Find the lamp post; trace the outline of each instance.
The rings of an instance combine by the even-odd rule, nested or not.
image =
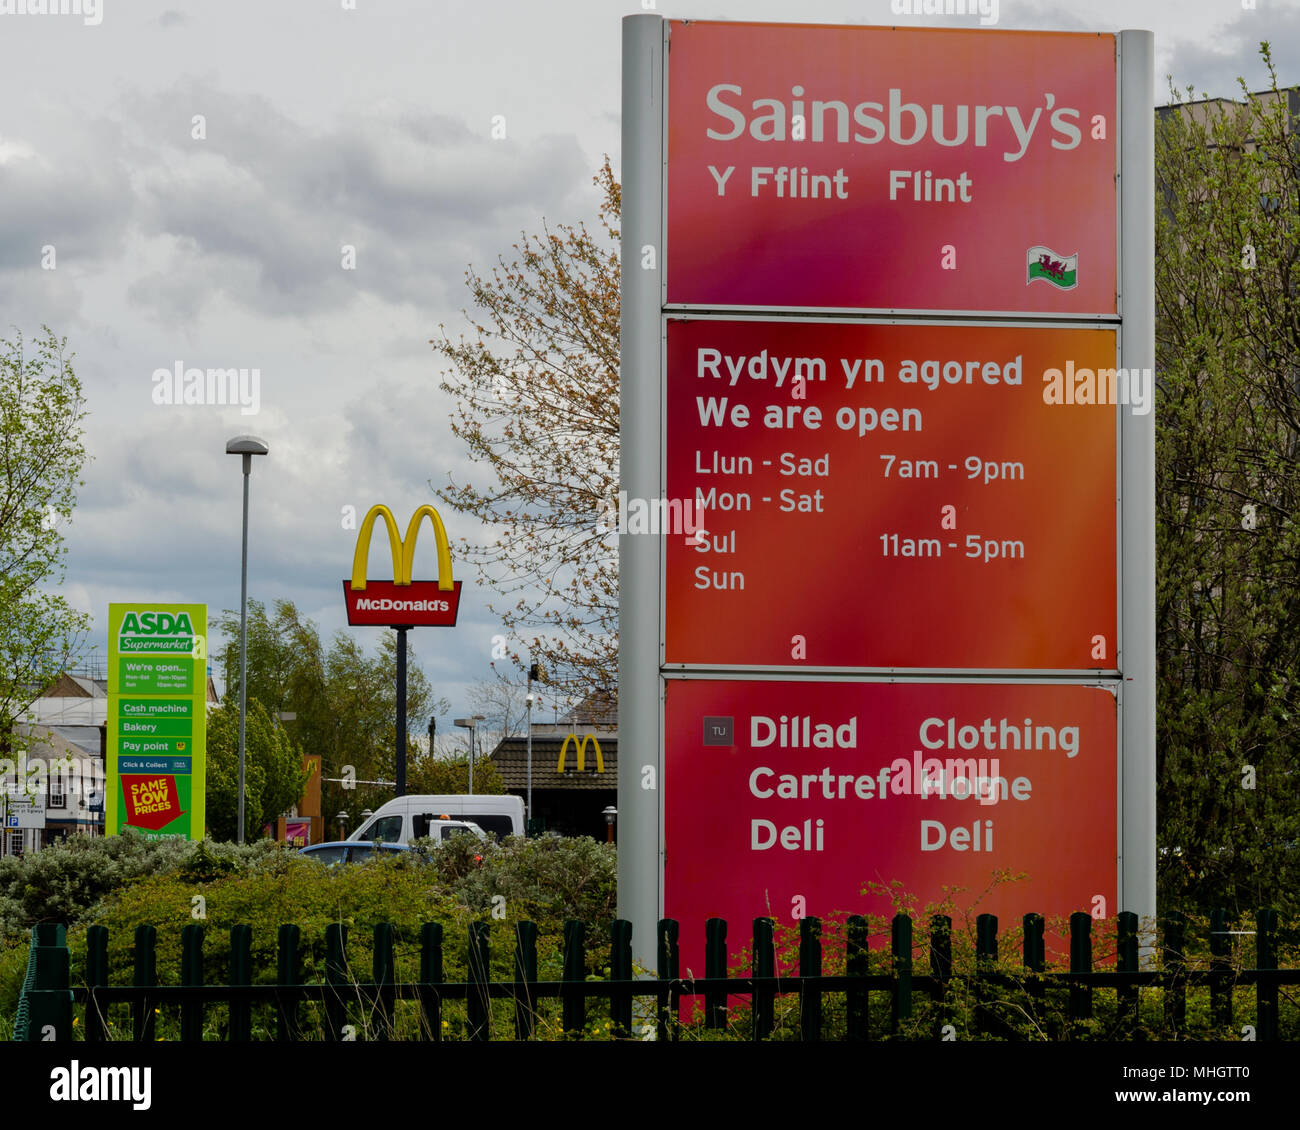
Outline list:
[[[468,773],[468,795],[473,795],[473,774],[476,738],[476,732],[477,722],[485,720],[485,715],[475,715],[469,718],[461,718],[453,720],[454,725],[463,728],[467,728],[470,732],[469,768]]]
[[[531,829],[533,817],[532,794],[532,723],[531,719],[533,707],[535,703],[535,697],[530,690],[525,699],[527,711],[527,797],[526,808],[527,812],[526,831]]]
[[[241,567],[240,674],[240,703],[237,826],[237,842],[242,845],[245,839],[246,681],[246,650],[247,636],[246,623],[249,481],[253,455],[266,455],[269,449],[265,441],[250,435],[236,436],[227,442],[226,454],[239,454],[242,458],[243,490]]]
[[[526,696],[527,718],[527,816],[524,834],[529,835],[534,833],[532,795],[532,711],[537,699],[531,688],[534,681],[540,679],[540,666],[535,662],[530,664],[527,677],[527,692]]]
[[[601,811],[604,817],[607,825],[607,843],[614,843],[614,827],[617,816],[617,809],[613,806],[607,806]]]

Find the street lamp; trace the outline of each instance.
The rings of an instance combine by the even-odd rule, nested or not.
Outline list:
[[[453,723],[458,727],[470,729],[470,737],[469,768],[468,775],[468,795],[473,795],[473,773],[476,739],[477,722],[486,720],[484,715],[475,715],[469,718],[453,719]]]
[[[341,811],[336,815],[336,820],[338,824],[340,833],[339,840],[346,840],[346,826],[350,819],[347,811]]]
[[[617,816],[617,809],[613,806],[607,806],[601,811],[604,817],[607,825],[607,842],[612,844],[614,841],[614,827]]]
[[[246,652],[247,634],[246,625],[249,480],[253,455],[267,455],[268,447],[264,441],[251,435],[233,437],[226,445],[226,454],[239,454],[242,458],[243,492],[241,568],[240,679],[239,764],[238,772],[237,842],[242,845],[245,839],[245,804]]]
[[[532,794],[532,711],[537,697],[530,690],[525,699],[527,711],[527,819],[526,828],[531,828],[533,817]]]
[[[527,679],[526,705],[527,709],[527,818],[525,828],[525,834],[532,834],[533,829],[532,782],[532,711],[537,699],[531,689],[533,681],[540,678],[540,669],[538,663],[531,663],[529,669]]]

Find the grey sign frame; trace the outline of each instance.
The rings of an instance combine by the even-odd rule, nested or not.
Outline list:
[[[620,487],[628,498],[662,498],[665,485],[662,442],[666,424],[663,399],[664,319],[672,313],[722,314],[723,310],[664,306],[666,208],[667,50],[665,17],[647,12],[623,20],[620,419]],[[818,678],[804,668],[785,671],[662,667],[663,534],[619,536],[619,807],[618,914],[633,923],[633,954],[647,968],[655,967],[656,923],[663,914],[663,758],[665,688],[669,679],[707,677],[731,679]],[[1119,643],[1113,679],[1062,672],[1055,681],[1114,687],[1119,711],[1119,908],[1145,915],[1156,913],[1154,411],[1141,415],[1120,407]],[[1116,34],[1118,102],[1118,318],[1121,367],[1154,370],[1154,36],[1150,31],[1126,30]],[[789,316],[851,313],[835,309],[790,308],[782,311],[726,308],[726,315]],[[1051,674],[970,671],[964,675],[1006,682],[1053,682]],[[1042,321],[1096,326],[1098,316],[1051,314]],[[934,682],[963,680],[953,672],[923,676],[910,671],[903,678]],[[924,321],[955,314],[979,319],[979,312],[932,312],[908,320]],[[850,678],[877,682],[898,677],[864,672]],[[893,312],[853,310],[861,318]],[[839,671],[820,676],[838,682],[847,676]]]

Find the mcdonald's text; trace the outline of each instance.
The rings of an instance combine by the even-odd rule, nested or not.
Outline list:
[[[441,590],[437,581],[415,581],[400,587],[393,582],[371,579],[363,591],[354,591],[347,580],[342,582],[349,625],[455,626],[458,614],[461,582],[456,580],[451,591]]]

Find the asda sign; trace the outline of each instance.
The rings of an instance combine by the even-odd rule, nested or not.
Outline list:
[[[190,616],[184,611],[175,613],[141,609],[125,611],[117,637],[117,650],[122,653],[186,653],[197,654],[196,639],[202,639],[195,632]]]
[[[128,827],[150,837],[200,839],[205,832],[205,803],[207,684],[204,640],[207,626],[206,605],[109,605],[109,685],[107,787],[105,805],[105,832],[112,835]]]

